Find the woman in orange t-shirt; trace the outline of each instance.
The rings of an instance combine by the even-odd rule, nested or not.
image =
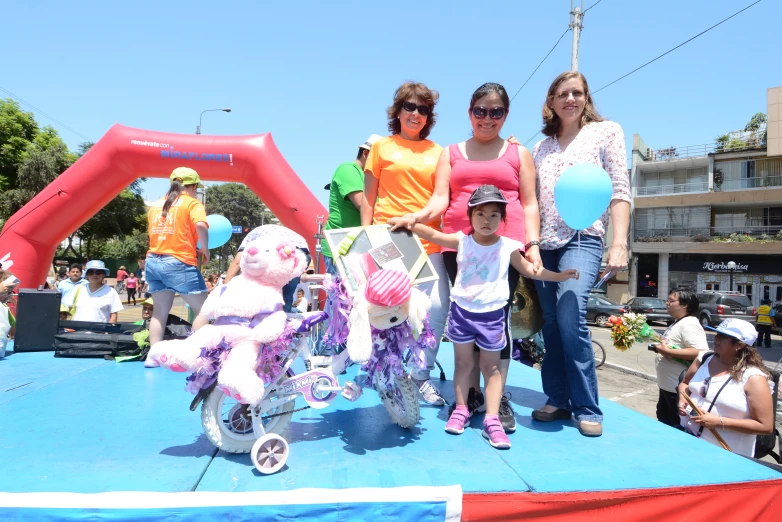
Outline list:
[[[434,192],[434,173],[442,147],[427,138],[436,120],[434,109],[440,95],[421,83],[406,82],[396,90],[393,105],[387,109],[388,128],[392,135],[373,142],[365,167],[364,193],[365,199],[361,208],[361,225],[384,224],[392,217],[399,217],[422,210]],[[449,304],[448,278],[439,245],[421,241],[440,280],[420,285],[420,289],[431,297],[430,321],[437,343],[434,349],[427,352],[427,369],[410,368],[411,376],[418,387],[425,402],[442,407],[444,401],[438,391],[429,381],[445,325]],[[427,223],[432,228],[440,229],[440,219]]]
[[[173,171],[170,177],[171,184],[166,196],[151,206],[148,215],[148,232],[150,245],[145,264],[145,274],[149,292],[153,295],[155,304],[150,322],[149,342],[152,346],[163,339],[165,325],[176,293],[181,296],[197,316],[208,294],[204,279],[198,268],[198,254],[202,254],[204,263],[209,261],[208,240],[208,227],[204,206],[195,198],[197,188],[202,185],[196,170],[180,166]],[[145,365],[150,366],[157,365],[149,358]],[[193,324],[196,329],[201,325]]]

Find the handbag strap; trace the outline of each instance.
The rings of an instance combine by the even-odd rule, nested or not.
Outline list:
[[[710,413],[715,403],[721,392],[727,385],[731,381],[732,377],[729,376],[725,383],[721,386],[711,403],[706,413]],[[705,426],[701,425],[700,429],[696,437],[700,437],[704,430]]]

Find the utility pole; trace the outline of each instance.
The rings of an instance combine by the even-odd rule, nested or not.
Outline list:
[[[578,71],[578,54],[579,46],[580,30],[583,29],[583,0],[581,2],[581,7],[576,6],[574,9],[573,0],[571,0],[571,9],[570,13],[571,17],[570,28],[573,33],[572,47],[571,68],[572,71]]]

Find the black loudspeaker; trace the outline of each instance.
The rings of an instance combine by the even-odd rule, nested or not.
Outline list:
[[[59,314],[61,299],[61,293],[57,290],[31,289],[19,289],[17,308],[17,318],[14,348],[14,353],[36,351],[54,351],[54,336],[58,333]]]

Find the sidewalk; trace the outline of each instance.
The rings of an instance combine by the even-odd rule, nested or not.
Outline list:
[[[136,300],[137,304],[136,306],[128,305],[126,301],[127,297],[124,293],[120,295],[124,309],[118,312],[118,322],[127,323],[132,323],[140,320],[142,307],[141,304],[145,299],[144,298]],[[184,300],[180,297],[175,298],[170,314],[178,316],[187,320],[188,314]]]

